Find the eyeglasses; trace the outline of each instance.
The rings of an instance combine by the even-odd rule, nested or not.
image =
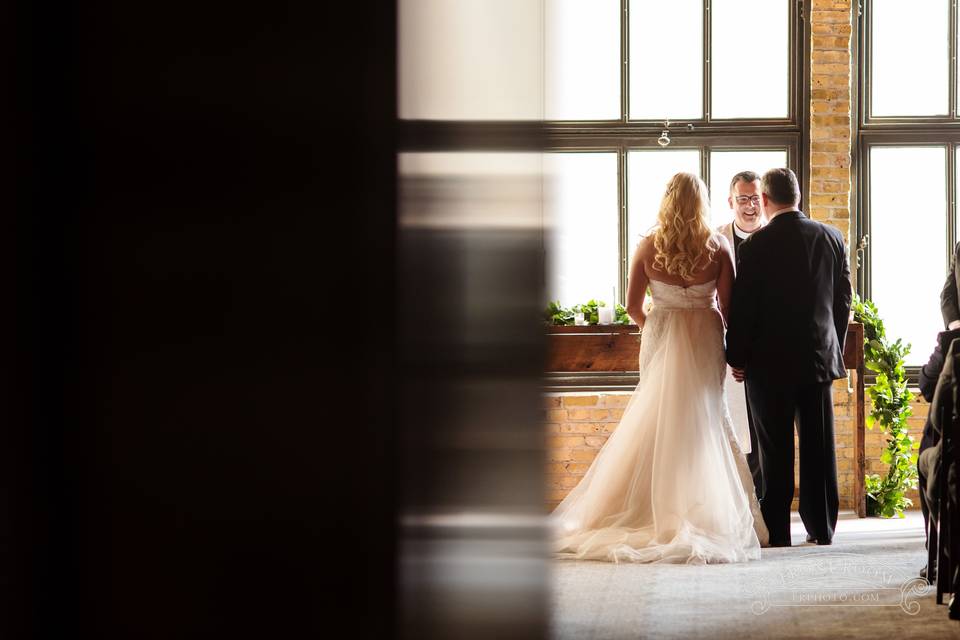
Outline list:
[[[735,199],[736,202],[741,205],[746,205],[751,203],[755,205],[759,205],[760,201],[760,195],[755,195],[753,196],[737,196]]]

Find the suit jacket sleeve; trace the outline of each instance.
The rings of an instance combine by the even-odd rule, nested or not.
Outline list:
[[[732,290],[731,301],[731,310],[728,331],[726,336],[727,342],[726,351],[727,361],[732,367],[745,368],[749,360],[751,347],[751,337],[755,335],[754,328],[758,324],[760,305],[762,304],[758,279],[761,273],[756,264],[756,257],[749,239],[740,245],[739,266]]]
[[[837,243],[840,254],[840,258],[834,284],[834,293],[833,312],[839,346],[842,352],[844,345],[847,331],[852,298],[852,288],[850,278],[850,272],[849,261],[842,238],[838,232],[834,238]]]
[[[929,359],[927,364],[922,367],[920,372],[918,385],[922,395],[927,402],[931,402],[934,394],[938,379],[942,370],[944,362],[943,352],[938,344]]]
[[[944,364],[929,409],[930,418],[929,422],[932,428],[935,442],[939,441],[944,425],[941,420],[942,415],[950,416],[953,408],[953,393],[956,382],[951,354],[946,354]]]
[[[960,243],[958,243],[954,251],[950,267],[949,272],[940,295],[941,305],[941,310],[945,328],[954,320],[960,320],[960,306],[958,306],[958,296],[956,276],[957,255],[960,250]]]

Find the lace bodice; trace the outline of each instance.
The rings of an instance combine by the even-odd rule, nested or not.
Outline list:
[[[651,279],[649,284],[653,300],[653,307],[643,328],[639,363],[641,380],[649,369],[649,363],[658,350],[651,345],[660,343],[668,326],[667,316],[675,315],[673,311],[684,310],[718,310],[716,295],[717,291],[715,281],[692,285],[685,287]],[[726,365],[723,349],[723,324],[719,317],[719,311],[716,311],[716,318],[712,325],[706,325],[712,330],[698,335],[698,339],[704,347],[711,344],[715,347],[705,352],[716,354],[715,369],[720,381],[725,375]]]
[[[650,286],[655,308],[671,309],[716,308],[716,281],[692,285],[685,287],[651,279]]]

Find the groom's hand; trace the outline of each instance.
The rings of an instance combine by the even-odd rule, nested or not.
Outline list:
[[[731,366],[732,374],[736,382],[744,382],[744,369],[737,368]]]

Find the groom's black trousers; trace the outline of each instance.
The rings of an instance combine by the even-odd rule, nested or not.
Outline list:
[[[770,534],[771,544],[790,544],[790,507],[794,492],[794,420],[798,428],[800,479],[799,513],[808,533],[819,539],[832,540],[839,508],[831,382],[799,384],[750,379],[746,381],[748,402],[758,438],[763,489],[761,503],[761,510]]]

